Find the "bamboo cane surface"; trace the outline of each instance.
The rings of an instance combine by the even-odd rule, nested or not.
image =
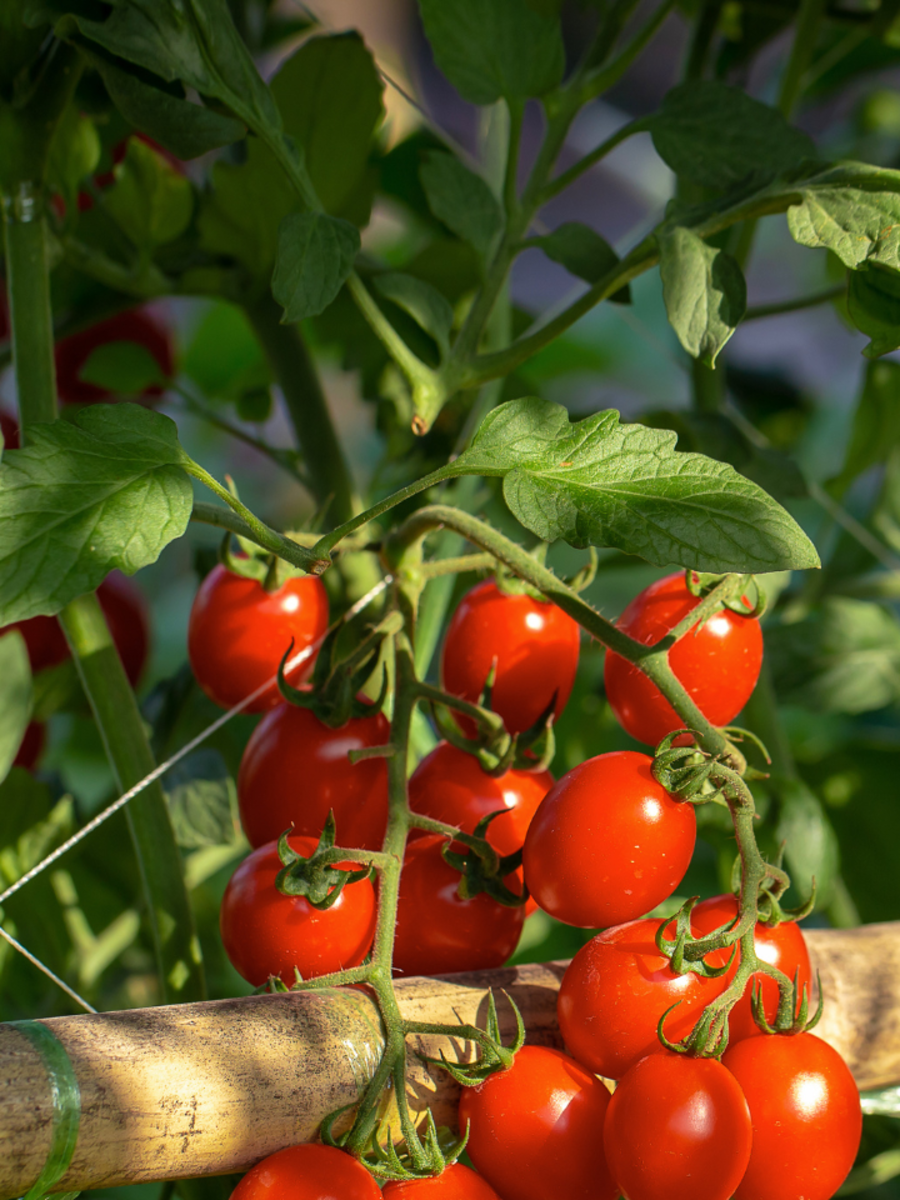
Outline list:
[[[355,1101],[378,1060],[382,1037],[374,1003],[360,990],[285,994],[50,1019],[45,1022],[67,1049],[81,1088],[82,1116],[78,1141],[69,1172],[56,1188],[63,1191],[239,1171],[285,1145],[312,1139],[323,1116]],[[806,932],[814,969],[820,972],[826,1000],[825,1014],[816,1032],[844,1054],[862,1091],[900,1083],[900,922],[849,929]],[[530,1043],[561,1046],[555,1013],[556,995],[566,964],[553,963],[446,977],[397,981],[398,996],[405,1018],[428,1022],[484,1023],[488,988],[507,990],[523,1014]],[[48,1075],[34,1046],[12,1025],[0,1025],[0,1199],[21,1196],[38,1176],[50,1146],[52,1106]],[[409,1091],[415,1108],[431,1103],[438,1124],[455,1125],[458,1087],[442,1069],[424,1067],[415,1054],[462,1056],[470,1047],[453,1039],[410,1037]],[[507,1038],[514,1032],[513,1012],[498,992],[498,1013]]]

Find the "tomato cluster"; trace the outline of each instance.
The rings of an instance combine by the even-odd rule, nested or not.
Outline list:
[[[628,749],[590,757],[556,781],[537,761],[493,769],[455,737],[425,756],[408,779],[410,813],[484,839],[499,857],[523,853],[506,868],[507,903],[462,881],[457,856],[466,846],[428,829],[411,829],[400,879],[392,963],[397,974],[435,974],[499,966],[514,951],[528,907],[508,901],[527,884],[528,903],[573,926],[603,930],[584,945],[565,971],[558,998],[558,1023],[567,1052],[529,1044],[518,1051],[511,1067],[463,1089],[458,1120],[477,1174],[456,1164],[438,1177],[385,1184],[382,1194],[394,1200],[539,1200],[560,1194],[578,1200],[827,1200],[849,1171],[860,1136],[860,1104],[850,1071],[832,1048],[808,1032],[763,1033],[753,1017],[749,988],[729,1014],[730,1045],[722,1060],[666,1047],[687,1037],[705,1008],[726,991],[740,966],[740,950],[712,949],[704,959],[712,974],[676,970],[658,945],[660,921],[645,915],[673,895],[688,869],[697,835],[694,808],[657,782],[649,755]],[[240,817],[254,850],[229,883],[222,909],[223,940],[234,965],[254,985],[273,975],[287,983],[363,962],[375,925],[375,891],[368,879],[347,883],[333,907],[320,911],[275,889],[278,836],[290,828],[292,849],[310,855],[331,811],[341,846],[377,851],[385,834],[389,803],[385,759],[365,754],[390,742],[391,728],[381,712],[353,717],[337,728],[271,694],[259,708],[269,708],[247,745],[239,776]],[[441,657],[441,682],[446,693],[499,712],[509,735],[532,735],[541,721],[559,715],[572,687],[578,659],[579,627],[557,608],[489,582],[467,593],[450,622]],[[308,616],[305,629],[284,627],[277,597],[219,568],[201,590],[192,617],[192,646],[202,620],[213,629],[203,653],[190,652],[201,686],[222,703],[233,703],[269,678],[288,641],[313,645],[328,619]],[[759,673],[762,641],[756,617],[723,607],[678,638],[669,664],[702,715],[715,724],[731,723],[749,697]],[[352,1198],[379,1194],[367,1171],[344,1155],[316,1145],[283,1151],[253,1169],[235,1193],[236,1200],[263,1200],[274,1195],[321,1200],[320,1163],[336,1163],[331,1187]],[[684,724],[646,675],[610,653],[605,674],[609,703],[627,731],[650,746]],[[658,581],[633,601],[619,623],[635,640],[653,646],[700,603],[681,575]],[[810,958],[797,924],[784,920],[754,929],[755,956],[811,990]],[[682,921],[695,939],[733,925],[739,914],[737,898],[727,894],[698,903]],[[252,640],[215,628],[228,611],[216,588],[228,589],[255,611]],[[755,975],[765,1020],[775,1022],[780,993],[771,976]],[[472,715],[453,713],[469,738],[479,735]],[[235,688],[227,695],[210,684],[214,669]],[[662,935],[675,938],[674,919]]]

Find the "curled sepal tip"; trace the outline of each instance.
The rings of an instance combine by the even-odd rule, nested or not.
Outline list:
[[[441,851],[444,861],[461,875],[458,892],[461,899],[468,900],[483,892],[499,903],[507,907],[519,907],[527,901],[528,893],[524,885],[521,893],[514,892],[505,884],[505,878],[522,866],[522,849],[502,857],[486,839],[485,833],[490,822],[509,810],[501,809],[484,817],[477,826],[473,834],[458,833],[455,842],[446,842]],[[452,847],[461,842],[466,848],[465,852],[460,852]]]
[[[754,1021],[764,1033],[795,1034],[809,1031],[817,1025],[822,1015],[824,1003],[820,974],[816,975],[818,995],[818,1002],[812,1017],[809,1016],[810,989],[805,984],[800,988],[798,968],[790,985],[780,986],[779,1004],[775,1019],[770,1025],[765,1012],[761,989],[755,982],[751,999]]]
[[[334,848],[336,833],[333,812],[330,812],[316,849],[311,856],[305,857],[297,853],[289,844],[289,830],[282,834],[278,843],[278,851],[283,867],[276,877],[276,888],[284,895],[302,897],[316,909],[325,910],[333,906],[345,886],[365,878],[371,874],[371,867],[365,866],[354,870],[336,866],[324,856]]]
[[[671,970],[676,974],[693,973],[705,978],[720,978],[730,970],[737,952],[737,944],[731,936],[738,920],[699,939],[693,936],[690,919],[692,910],[700,897],[694,896],[685,901],[674,916],[664,919],[656,930],[655,942],[660,954],[669,959]],[[711,967],[705,960],[705,955],[726,948],[731,944],[731,954],[723,966]],[[664,934],[675,920],[675,939],[667,939]]]
[[[416,1131],[414,1135],[417,1145],[410,1148],[404,1141],[395,1146],[389,1139],[383,1146],[374,1132],[365,1151],[358,1160],[378,1179],[392,1181],[423,1179],[439,1175],[450,1165],[456,1161],[465,1148],[468,1138],[467,1130],[457,1139],[447,1127],[438,1128],[435,1124],[433,1115],[430,1109],[426,1112],[424,1137]]]
[[[442,1050],[440,1059],[422,1054],[418,1056],[422,1062],[444,1068],[460,1086],[477,1086],[493,1074],[511,1068],[515,1055],[525,1042],[525,1028],[520,1009],[504,989],[503,994],[511,1006],[516,1022],[516,1033],[510,1045],[505,1045],[502,1039],[493,992],[489,993],[488,1010],[484,1030],[479,1030],[481,1037],[465,1039],[476,1041],[481,1053],[475,1061],[468,1063],[454,1062],[446,1058]],[[452,1036],[459,1036],[459,1030],[449,1027],[446,1031]]]

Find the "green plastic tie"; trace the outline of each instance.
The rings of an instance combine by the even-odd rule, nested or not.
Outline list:
[[[69,1168],[77,1142],[81,1113],[80,1088],[70,1059],[64,1047],[48,1027],[41,1022],[28,1020],[9,1023],[26,1037],[38,1051],[47,1071],[53,1105],[51,1144],[47,1159],[39,1176],[22,1200],[71,1200],[80,1195],[80,1191],[49,1194],[49,1189],[63,1177]]]

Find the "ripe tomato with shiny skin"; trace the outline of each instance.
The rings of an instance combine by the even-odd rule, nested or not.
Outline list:
[[[747,1167],[751,1152],[751,1120],[748,1104],[735,1077],[715,1059],[695,1058],[666,1051],[643,1058],[624,1075],[610,1102],[603,1137],[609,1168],[626,1200],[730,1200]]]
[[[772,928],[758,921],[754,934],[755,952],[761,960],[779,969],[791,979],[797,976],[799,989],[806,988],[808,997],[812,986],[812,973],[809,955],[801,928],[794,922],[786,921]],[[760,1032],[753,1016],[751,990],[755,983],[760,986],[767,1022],[774,1023],[779,1001],[778,986],[771,977],[761,973],[754,973],[747,985],[745,992],[729,1014],[729,1036],[731,1044]],[[702,901],[692,911],[692,926],[698,935],[704,935],[733,921],[738,913],[738,902],[733,894],[725,894]],[[726,977],[728,983],[735,976],[740,960],[740,949]]]
[[[281,587],[269,592],[257,580],[232,572],[220,563],[205,577],[195,597],[188,624],[188,657],[198,683],[209,698],[226,710],[238,704],[273,677],[293,638],[293,657],[322,639],[328,627],[328,596],[320,579],[312,575],[289,578]],[[276,681],[244,709],[249,712],[265,712],[282,702]],[[315,659],[314,652],[286,676],[295,687],[311,674]]]
[[[235,969],[255,987],[264,984],[270,975],[280,977],[288,987],[295,982],[295,966],[304,979],[359,965],[371,948],[375,928],[376,910],[375,891],[368,878],[346,885],[330,908],[318,910],[301,897],[284,895],[277,890],[274,882],[282,866],[275,841],[254,850],[237,868],[227,886],[220,909],[220,928],[224,948]],[[314,838],[290,836],[290,847],[305,857],[312,855],[318,842]]]
[[[174,372],[174,355],[170,332],[160,318],[147,309],[135,308],[116,314],[57,342],[55,348],[55,359],[58,395],[62,402],[87,404],[115,400],[114,394],[105,388],[80,378],[80,374],[91,355],[98,347],[117,342],[131,342],[147,350],[156,362],[163,377],[170,378]],[[152,383],[138,397],[144,402],[153,403],[163,396],[163,386]]]
[[[611,1096],[603,1083],[568,1056],[548,1047],[526,1046],[517,1052],[512,1068],[494,1074],[477,1086],[464,1088],[460,1099],[459,1126],[470,1131],[466,1148],[476,1168],[504,1198],[519,1200],[546,1200],[547,1196],[572,1200],[612,1200],[617,1194],[603,1149],[602,1132]]]
[[[579,660],[580,626],[554,604],[535,600],[530,595],[504,593],[492,579],[476,585],[461,600],[447,628],[441,658],[441,677],[443,689],[470,702],[477,702],[496,659],[496,675],[491,694],[492,709],[502,717],[509,733],[518,733],[532,727],[555,698],[554,713],[558,719],[570,695]],[[473,732],[473,722],[456,716],[466,733]]]
[[[725,981],[721,978],[708,979],[694,973],[675,974],[655,944],[655,936],[661,922],[648,918],[607,929],[582,947],[567,967],[557,999],[558,1024],[568,1051],[587,1068],[608,1078],[619,1079],[641,1058],[664,1050],[657,1036],[657,1024],[667,1009],[678,1004],[665,1020],[665,1035],[674,1042],[689,1033],[704,1007],[724,991]],[[709,957],[708,961],[715,967],[725,960]],[[674,936],[674,923],[667,930],[667,936]]]
[[[383,1189],[384,1200],[501,1200],[497,1193],[481,1176],[460,1162],[447,1167],[439,1176],[421,1179],[387,1182]]]
[[[756,684],[762,662],[763,640],[759,620],[725,608],[680,638],[669,651],[670,667],[702,713],[714,726],[728,725],[744,707]],[[609,703],[623,728],[637,740],[652,745],[685,724],[655,686],[637,667],[608,650],[603,674]],[[683,572],[656,581],[633,599],[616,624],[623,632],[644,645],[655,645],[700,602],[686,588]]]
[[[483,892],[464,900],[459,896],[460,873],[447,864],[440,852],[447,840],[435,834],[414,840],[408,844],[400,881],[393,963],[395,973],[406,975],[431,975],[492,968],[502,965],[515,949],[524,923],[524,907],[507,907]]]
[[[846,1063],[835,1049],[811,1033],[765,1035],[761,1033],[730,1046],[722,1060],[745,1094],[753,1126],[753,1143],[747,1170],[734,1192],[735,1200],[828,1200],[846,1178],[859,1148],[862,1120],[858,1088]]]
[[[502,815],[490,821],[485,839],[502,855],[510,855],[521,849],[531,821],[541,801],[555,782],[549,771],[531,772],[511,769],[498,776],[491,775],[482,769],[477,757],[446,742],[442,742],[421,761],[409,780],[409,804],[413,811],[455,826],[468,833],[473,833],[478,823],[489,814],[501,811]],[[526,903],[526,916],[537,909],[537,903],[531,899]],[[521,891],[523,875],[520,867],[516,873],[517,883],[514,890]]]
[[[616,751],[586,760],[562,776],[542,801],[530,825],[524,846],[523,862],[527,886],[540,907],[557,919],[574,926],[601,928],[636,918],[665,900],[677,887],[689,866],[696,838],[696,818],[691,804],[678,802],[652,777],[650,757],[635,751]]]
[[[249,739],[241,761],[237,783],[241,823],[252,846],[259,846],[278,837],[286,830],[318,838],[330,812],[334,811],[338,845],[379,850],[385,835],[388,807],[387,772],[384,758],[365,759],[353,765],[348,756],[349,752],[389,743],[391,726],[380,711],[369,717],[353,718],[337,730],[324,724],[309,710],[284,702],[265,715]]]
[[[287,1148],[270,1155],[252,1168],[239,1183],[231,1195],[231,1200],[337,1200],[379,1200],[383,1193],[369,1172],[349,1154],[332,1147],[316,1144],[305,1144]]]

